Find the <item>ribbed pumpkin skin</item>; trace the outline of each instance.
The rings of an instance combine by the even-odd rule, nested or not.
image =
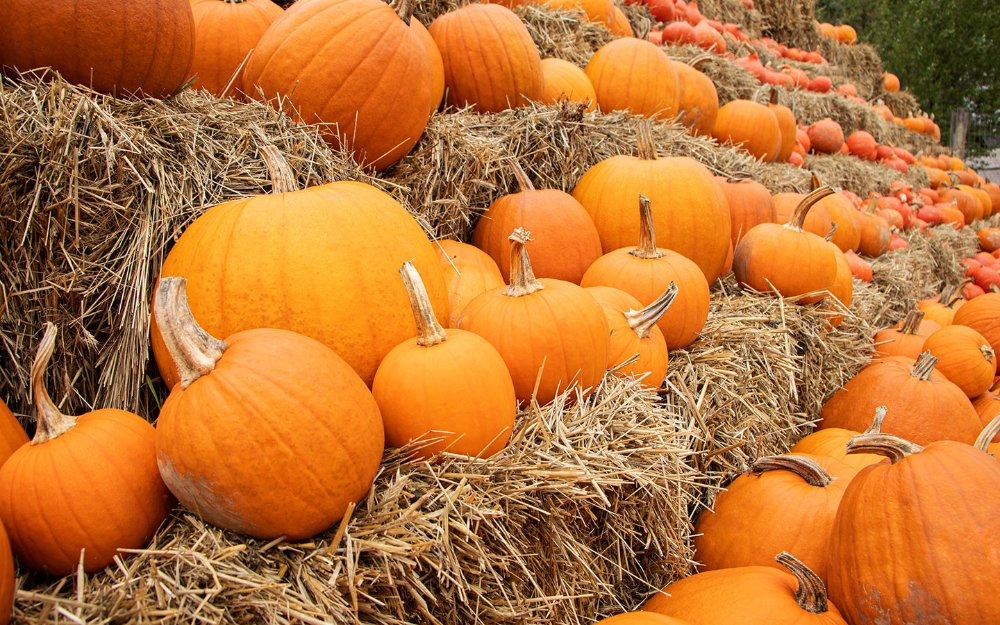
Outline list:
[[[543,86],[541,102],[549,104],[555,104],[564,99],[576,102],[586,103],[585,111],[589,112],[596,110],[597,100],[594,88],[584,71],[575,65],[562,59],[552,58],[547,58],[541,60],[541,67],[543,75]]]
[[[970,399],[986,392],[992,384],[997,371],[997,359],[989,344],[983,336],[970,327],[952,325],[940,329],[927,337],[923,347],[939,359],[936,368],[961,389]]]
[[[857,469],[833,458],[816,455],[798,454],[818,463],[833,479],[825,486],[813,485],[791,470],[774,469],[740,475],[716,498],[713,508],[702,512],[695,527],[695,560],[701,563],[699,570],[703,571],[745,566],[771,566],[780,570],[785,570],[775,559],[775,555],[783,551],[792,553],[824,580],[826,576],[829,539],[840,500]]]
[[[722,275],[730,243],[731,223],[725,194],[705,167],[689,157],[666,157],[648,160],[622,155],[601,161],[585,173],[573,190],[573,196],[589,211],[601,238],[604,253],[635,245],[639,226],[639,213],[636,209],[640,193],[651,200],[658,247],[675,251],[692,260],[699,266],[710,284]]]
[[[758,182],[751,180],[743,180],[728,182],[721,178],[718,178],[729,204],[731,220],[731,234],[733,246],[737,245],[739,241],[751,228],[762,223],[775,223],[777,218],[773,199],[768,189]]]
[[[967,326],[979,332],[991,345],[995,352],[1000,353],[1000,294],[988,293],[971,300],[962,306],[956,313],[953,320],[953,324]]]
[[[653,612],[638,611],[636,612],[623,613],[598,621],[596,625],[691,625],[688,622],[673,618],[664,616]]]
[[[551,401],[558,392],[565,391],[575,379],[581,389],[591,388],[599,382],[607,369],[609,328],[602,308],[590,294],[576,284],[545,278],[538,280],[545,288],[526,296],[508,297],[502,289],[481,294],[466,306],[459,319],[458,327],[480,335],[497,348],[507,365],[513,380],[518,401],[526,402],[531,399],[540,368],[545,364],[538,387],[537,401],[543,405]]]
[[[29,0],[4,0],[0,5],[0,24],[5,25],[0,41],[0,68],[14,67],[22,71],[49,66],[55,68],[70,82],[92,87],[97,91],[124,96],[136,93],[163,98],[180,88],[188,77],[195,46],[195,30],[189,0],[63,0],[42,4]]]
[[[7,625],[11,617],[14,599],[15,583],[16,576],[13,556],[8,536],[1,522],[0,524],[0,625]]]
[[[600,110],[608,113],[618,110],[627,110],[634,114],[663,119],[672,119],[679,111],[680,86],[673,64],[665,52],[651,42],[634,38],[624,37],[612,41],[600,48],[589,61],[585,71],[594,87]]]
[[[775,160],[778,162],[787,162],[795,147],[798,127],[794,114],[788,107],[778,104],[768,104],[768,108],[772,111],[777,119],[780,133],[780,147]]]
[[[349,503],[358,501],[370,488],[382,456],[384,432],[377,404],[363,382],[344,360],[321,343],[286,330],[256,329],[227,336],[228,347],[214,369],[185,388],[175,386],[161,409],[156,428],[156,461],[165,482],[183,505],[214,525],[266,540],[283,535],[294,541],[322,532],[342,517]]]
[[[895,464],[878,464],[860,472],[849,485],[838,512],[830,548],[830,595],[853,623],[883,623],[887,625],[1000,623],[1000,593],[996,592],[996,574],[1000,567],[1000,544],[996,539],[1000,526],[1000,499],[994,496],[1000,489],[1000,462],[968,445],[947,441],[930,444],[921,452],[906,457]]]
[[[598,286],[585,288],[603,308],[610,331],[608,369],[614,367],[637,354],[638,358],[635,362],[615,372],[620,375],[637,376],[649,373],[642,381],[647,388],[658,389],[663,385],[668,368],[668,348],[661,331],[657,326],[653,326],[648,337],[642,338],[631,328],[624,313],[633,310],[639,310],[644,307],[635,297],[617,288]]]
[[[4,402],[0,399],[0,465],[1,467],[8,457],[16,450],[29,441],[26,433],[20,423]]]
[[[681,113],[681,123],[688,127],[694,134],[702,136],[709,136],[715,123],[719,110],[718,92],[712,80],[706,75],[686,63],[680,62],[671,62],[677,74],[680,91],[679,102],[678,106]]]
[[[860,223],[858,253],[875,259],[887,250],[891,237],[891,231],[888,223],[882,218],[875,214],[862,214]]]
[[[137,549],[145,546],[175,504],[157,469],[153,426],[135,414],[113,409],[102,409],[80,416],[72,429],[42,444],[21,446],[0,469],[0,518],[9,535],[12,547],[21,562],[31,568],[56,576],[68,575],[77,569],[84,548],[84,570],[94,572],[110,564],[120,549]]]
[[[433,64],[422,36],[413,25],[407,26],[388,5],[378,0],[316,0],[294,3],[263,35],[245,70],[244,91],[250,96],[276,103],[279,96],[285,96],[305,123],[327,123],[322,129],[324,139],[333,147],[343,145],[352,152],[356,160],[375,170],[385,169],[407,154],[423,133],[433,106]]]
[[[914,360],[926,350],[925,345],[927,338],[932,334],[941,329],[940,325],[932,321],[924,320],[919,323],[916,334],[911,334],[902,332],[899,324],[891,328],[883,329],[876,333],[874,339],[876,355],[883,358],[897,356],[907,357]]]
[[[525,105],[528,100],[540,100],[543,92],[543,79],[540,56],[535,45],[522,21],[506,7],[493,4],[471,4],[441,15],[432,22],[428,29],[439,49],[444,65],[448,104],[457,107],[472,105],[478,112],[496,112]]]
[[[771,292],[775,289],[782,297],[795,297],[818,291],[830,290],[837,278],[838,266],[837,260],[820,237],[808,232],[795,232],[780,225],[764,223],[755,227],[743,237],[734,252],[733,270],[739,282],[760,292]],[[814,303],[822,299],[826,295],[816,295],[799,300],[803,304]]]
[[[885,457],[876,454],[860,453],[847,454],[846,445],[851,438],[858,435],[858,431],[832,427],[815,431],[802,439],[791,448],[790,453],[797,454],[809,454],[829,457],[851,466],[858,471],[870,465],[885,462]]]
[[[734,100],[727,103],[720,108],[711,134],[721,143],[730,142],[748,152],[756,158],[765,162],[774,162],[782,146],[780,129],[776,115],[765,105],[747,100]]]
[[[835,427],[863,432],[871,423],[878,405],[886,405],[889,410],[881,430],[920,444],[926,444],[938,440],[953,440],[970,444],[975,441],[981,429],[979,417],[962,391],[937,371],[932,372],[931,379],[924,381],[912,376],[913,360],[902,357],[890,357],[873,363],[861,371],[832,396],[822,408],[819,428]]]
[[[639,259],[629,253],[635,246],[613,251],[601,257],[586,272],[581,283],[585,287],[612,287],[632,295],[644,308],[661,295],[672,281],[678,286],[678,294],[672,305],[657,324],[670,349],[680,349],[688,346],[696,339],[706,323],[710,305],[710,291],[708,282],[696,264],[678,253],[662,248],[656,248],[664,255],[656,260]]]
[[[198,77],[191,87],[205,89],[219,97],[244,97],[239,91],[242,87],[242,71],[233,78],[236,73],[272,22],[283,14],[283,9],[269,0],[245,0],[241,2],[233,2],[229,0],[196,0],[191,3],[195,26],[195,52],[190,72]],[[232,87],[225,89],[232,79]]]
[[[448,327],[453,327],[465,305],[481,293],[503,287],[505,283],[499,268],[490,256],[475,246],[457,241],[444,239],[435,242],[448,294],[449,307]]]
[[[224,337],[243,330],[264,327],[287,329],[318,339],[339,354],[370,384],[382,356],[417,331],[407,296],[397,272],[403,261],[412,260],[422,276],[439,318],[447,317],[447,293],[437,255],[420,226],[393,198],[371,186],[356,182],[336,182],[299,191],[232,201],[211,208],[188,227],[165,260],[160,277],[178,276],[188,278],[187,294],[193,312],[200,325],[213,336]],[[158,367],[170,388],[178,379],[154,322],[151,340]]]
[[[505,282],[510,280],[510,250],[509,235],[516,227],[523,227],[532,232],[532,240],[526,245],[536,277],[551,278],[579,284],[585,272],[601,255],[601,241],[590,215],[574,197],[560,190],[542,189],[524,191],[504,196],[494,201],[478,221],[472,237],[473,244],[487,253],[497,264]]]
[[[431,78],[431,115],[437,110],[444,98],[445,88],[444,63],[436,43],[425,26],[418,19],[410,17],[410,26],[424,44],[429,56],[432,65]]]

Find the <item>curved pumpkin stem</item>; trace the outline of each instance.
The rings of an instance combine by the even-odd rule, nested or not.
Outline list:
[[[984,452],[988,452],[988,447],[993,440],[1000,432],[1000,414],[997,414],[986,426],[977,438],[974,444],[974,446]]]
[[[425,287],[418,271],[410,261],[405,261],[399,271],[406,289],[417,327],[417,342],[419,346],[429,347],[442,343],[448,339],[446,332],[437,319]]]
[[[39,344],[30,372],[30,377],[35,406],[37,411],[37,421],[36,432],[30,444],[37,445],[54,439],[73,428],[77,421],[76,417],[66,415],[60,412],[49,395],[44,383],[44,378],[47,367],[54,350],[55,342],[58,330],[55,324],[46,322],[43,336]]]
[[[815,614],[821,614],[828,611],[828,595],[826,587],[820,577],[802,562],[788,552],[784,551],[776,556],[775,560],[787,569],[798,580],[798,588],[796,592],[796,601],[803,610]]]
[[[818,202],[828,196],[835,192],[829,186],[823,186],[813,191],[804,197],[795,210],[790,220],[784,227],[791,230],[799,232],[803,231],[804,223],[809,210]]]
[[[665,291],[659,297],[646,307],[637,311],[631,310],[624,313],[629,325],[641,339],[647,338],[652,329],[672,305],[677,295],[679,290],[675,283],[671,282]]]
[[[833,222],[830,230],[824,238],[825,241],[830,242],[835,234],[838,228],[838,223]]]
[[[984,357],[988,362],[995,362],[995,353],[992,347],[988,344],[984,344],[980,346],[980,350]]]
[[[655,226],[652,214],[651,201],[640,193],[639,197],[640,209],[640,242],[638,247],[628,253],[639,259],[656,259],[665,256],[657,248],[655,234]]]
[[[534,275],[526,249],[526,245],[530,238],[530,232],[522,227],[517,227],[509,237],[511,244],[510,267],[510,283],[505,291],[505,295],[512,297],[519,297],[531,294],[544,288]]]
[[[918,334],[919,327],[925,315],[924,311],[917,309],[915,309],[908,312],[901,326],[900,331],[903,334],[914,335]]]
[[[268,168],[269,174],[272,184],[272,193],[277,194],[293,192],[298,190],[297,180],[291,167],[287,160],[277,147],[272,144],[266,144],[259,148],[263,159]]]
[[[642,120],[637,123],[637,139],[638,157],[643,160],[656,160],[657,158],[655,143],[652,132],[652,123],[648,120]]]
[[[912,454],[920,453],[924,448],[920,446],[893,435],[881,433],[881,426],[887,411],[886,406],[879,406],[876,410],[876,414],[873,424],[863,433],[853,437],[847,442],[846,449],[847,453],[871,453],[888,457],[893,464]]]
[[[514,176],[518,184],[520,192],[534,191],[535,188],[524,170],[515,159],[511,158],[510,163]]]
[[[224,351],[228,348],[228,344],[208,334],[196,321],[190,308],[186,292],[186,278],[169,277],[161,279],[156,290],[154,312],[157,324],[165,344],[180,374],[180,385],[183,390],[197,379],[213,371]]]
[[[877,197],[873,193],[870,197],[869,202],[867,206],[867,214],[872,215],[877,215],[877,211],[878,201]]]
[[[934,356],[928,351],[923,353],[918,357],[911,373],[912,376],[923,381],[927,381],[931,379],[931,375],[939,359]]]
[[[410,0],[397,0],[394,6],[395,11],[405,24],[406,23],[409,27],[412,17],[412,10],[413,8]]]
[[[787,455],[778,455],[761,458],[752,465],[752,473],[757,474],[773,470],[781,470],[790,471],[801,478],[812,486],[821,487],[829,486],[833,479],[826,470],[813,459],[800,455],[791,454]]]
[[[872,423],[863,433],[880,433],[882,425],[887,414],[887,406],[881,405],[876,407],[874,419]]]

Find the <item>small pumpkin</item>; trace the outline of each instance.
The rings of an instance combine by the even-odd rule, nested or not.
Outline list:
[[[495,261],[483,251],[472,245],[452,240],[443,239],[435,241],[448,294],[448,327],[453,327],[466,304],[480,294],[487,291],[503,287],[505,283],[502,275]]]
[[[663,119],[672,119],[679,111],[680,86],[673,64],[665,52],[653,43],[632,37],[623,37],[612,41],[599,48],[589,61],[585,71],[594,87],[599,109],[609,113],[616,110],[627,110],[634,114]]]
[[[925,312],[918,309],[909,311],[903,321],[891,328],[883,329],[876,333],[874,340],[877,357],[905,356],[912,359],[918,358],[925,351],[925,342],[930,335],[941,329],[939,325],[931,321],[924,321]]]
[[[926,338],[923,348],[938,358],[937,369],[961,389],[971,399],[986,392],[992,385],[997,372],[997,359],[993,349],[983,336],[971,328],[959,325],[950,325],[936,331]]]
[[[871,264],[857,254],[852,249],[844,254],[853,276],[859,280],[864,282],[871,283],[873,279],[873,270]]]
[[[883,91],[892,93],[899,92],[901,86],[898,76],[890,72],[883,72]]]
[[[825,118],[810,125],[807,131],[812,148],[816,153],[834,154],[839,152],[845,141],[842,127],[836,122],[829,118]]]
[[[737,99],[727,103],[720,108],[711,135],[721,143],[731,143],[745,150],[756,158],[765,162],[774,162],[782,148],[782,137],[778,119],[774,112],[765,105],[748,100]]]
[[[24,429],[16,417],[3,401],[4,400],[0,400],[0,467],[12,453],[29,441],[28,437]]]
[[[541,68],[543,76],[543,86],[540,101],[547,104],[555,104],[565,100],[584,104],[586,113],[596,110],[597,100],[594,88],[584,71],[575,65],[562,59],[554,58],[541,59]]]
[[[877,199],[873,196],[870,201],[866,211],[860,214],[859,242],[857,252],[870,258],[877,258],[887,251],[891,236],[891,230],[888,222],[876,213],[877,205]]]
[[[873,136],[865,130],[857,130],[848,135],[846,142],[847,147],[851,154],[865,160],[872,161],[876,160],[878,144]]]

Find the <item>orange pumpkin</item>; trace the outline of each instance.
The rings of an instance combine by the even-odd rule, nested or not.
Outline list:
[[[8,625],[12,614],[14,601],[16,575],[13,555],[7,532],[0,522],[0,625]]]
[[[719,102],[718,93],[715,85],[709,77],[686,63],[680,62],[672,62],[672,66],[676,70],[680,91],[678,105],[681,115],[681,123],[690,129],[694,134],[702,136],[710,136],[719,111]]]
[[[2,400],[0,400],[0,467],[12,453],[29,441],[24,429],[16,417]]]
[[[731,227],[728,204],[725,195],[708,169],[693,159],[686,157],[657,157],[648,125],[640,125],[639,157],[621,155],[602,160],[584,174],[573,190],[573,195],[589,212],[598,230],[604,254],[634,244],[640,217],[634,207],[639,194],[650,199],[654,211],[656,232],[661,246],[679,253],[696,262],[710,284],[721,276],[730,244]],[[683,292],[684,286],[678,283]]]
[[[612,18],[612,8],[615,6],[612,0],[538,0],[537,3],[554,9],[568,11],[581,11],[587,15],[588,21],[610,25]]]
[[[1000,228],[985,228],[977,230],[977,236],[981,249],[991,253],[1000,248]]]
[[[635,247],[621,248],[599,258],[586,272],[581,283],[584,287],[605,286],[619,289],[635,297],[642,306],[651,306],[672,283],[678,286],[677,297],[667,311],[661,315],[657,323],[670,349],[685,348],[696,339],[708,318],[710,299],[709,285],[702,272],[694,262],[673,251],[657,247],[655,226],[650,201],[640,195],[639,245]]]
[[[961,389],[970,398],[976,397],[986,392],[992,385],[997,372],[997,360],[993,349],[983,336],[971,328],[959,325],[950,325],[936,331],[926,338],[923,348],[938,358],[937,369]]]
[[[860,214],[858,253],[871,258],[876,258],[887,251],[891,236],[891,230],[888,222],[876,213],[877,200],[873,195],[866,212]]]
[[[405,341],[388,353],[377,370],[371,390],[383,419],[387,447],[401,447],[414,439],[426,441],[414,452],[425,458],[442,451],[474,457],[488,457],[503,449],[512,434],[517,408],[513,382],[503,359],[494,347],[483,338],[470,332],[456,329],[446,331],[438,322],[420,277],[412,263],[406,262],[400,271],[411,300],[418,329],[416,338]]]
[[[988,293],[977,297],[964,304],[956,313],[953,320],[954,324],[967,326],[977,331],[989,342],[995,353],[1000,349],[1000,293]]]
[[[765,162],[774,162],[782,147],[782,136],[777,117],[773,111],[766,106],[753,101],[736,99],[727,103],[720,108],[711,134],[721,143],[731,143],[745,150],[756,158]]]
[[[888,72],[884,72],[883,77],[883,87],[884,91],[894,93],[900,91],[900,80],[895,74]]]
[[[825,118],[810,125],[807,131],[810,141],[812,149],[818,153],[834,154],[839,152],[845,141],[843,131],[840,125],[836,122],[829,118]]]
[[[877,156],[877,149],[878,145],[874,137],[866,131],[862,130],[857,130],[848,135],[846,142],[849,152],[853,155],[868,161],[875,161]]]
[[[778,90],[772,88],[768,107],[774,114],[778,122],[780,134],[780,147],[775,160],[778,162],[787,162],[795,147],[798,127],[793,111],[785,106],[778,103]]]
[[[445,82],[444,63],[435,41],[425,26],[418,20],[412,17],[408,17],[408,23],[414,32],[418,34],[428,53],[432,65],[431,86],[432,97],[430,102],[431,106],[430,111],[432,115],[440,106],[444,96],[446,87]]]
[[[844,255],[850,268],[852,275],[856,278],[864,282],[870,283],[873,279],[873,270],[871,265],[852,250],[848,250]]]
[[[730,210],[732,243],[735,248],[741,238],[752,228],[762,223],[776,223],[776,213],[774,201],[768,189],[762,184],[751,179],[735,179],[728,181],[723,178],[717,178],[721,185],[728,201]]]
[[[987,182],[981,187],[989,195],[993,213],[1000,212],[1000,186],[992,182]]]
[[[595,625],[691,625],[689,622],[661,615],[653,612],[643,611],[638,611],[619,614],[597,621]]]
[[[161,409],[156,428],[156,462],[166,484],[182,504],[208,522],[225,529],[268,540],[282,535],[293,541],[308,538],[330,527],[370,489],[383,454],[384,434],[378,406],[362,380],[342,358],[318,341],[286,330],[257,328],[232,334],[223,342],[199,327],[186,301],[184,278],[162,278],[156,291],[155,315],[166,346],[180,373],[180,382],[174,386]]]
[[[838,314],[840,310],[849,310],[853,299],[853,275],[850,264],[845,254],[835,245],[828,241],[827,245],[837,264],[837,271],[835,279],[828,290],[831,296],[840,303],[839,307],[828,298],[826,302],[832,309],[838,312],[827,318],[833,327],[839,327],[844,315]]]
[[[579,67],[565,60],[554,58],[541,59],[541,68],[543,76],[543,87],[540,102],[548,104],[555,104],[564,100],[582,103],[586,105],[584,110],[588,112],[596,110],[597,100],[594,88],[586,74]]]
[[[595,386],[604,375],[608,359],[608,338],[610,331],[602,308],[586,290],[572,283],[559,280],[535,277],[525,248],[529,238],[529,232],[519,227],[511,236],[512,247],[509,287],[484,293],[469,303],[462,312],[457,324],[459,328],[479,334],[497,348],[507,365],[514,383],[516,398],[523,403],[535,399],[540,404],[546,404],[575,383],[585,392]]]
[[[810,454],[830,457],[852,467],[858,472],[869,465],[887,461],[884,457],[876,454],[854,453],[847,453],[847,445],[850,439],[858,435],[858,431],[832,427],[817,430],[802,439],[791,448],[790,454]]]
[[[837,41],[844,44],[854,44],[857,40],[857,34],[855,29],[849,25],[845,24],[834,26]]]
[[[195,50],[190,72],[198,77],[191,87],[205,89],[219,97],[241,96],[243,68],[251,53],[270,24],[283,14],[283,9],[269,0],[194,0],[191,4],[195,26]]]
[[[0,66],[6,73],[11,67],[24,71],[42,67],[52,67],[70,82],[87,86],[101,92],[121,96],[136,94],[164,98],[179,90],[188,78],[195,47],[195,27],[189,0],[64,0],[43,4],[30,0],[4,0],[0,5],[0,24],[4,24],[4,33],[0,40]]]
[[[834,193],[817,202],[809,211],[803,225],[804,230],[821,237],[827,238],[843,252],[860,247],[862,223],[858,213],[843,194]],[[780,193],[773,196],[776,212],[777,223],[784,224],[789,222],[795,210],[806,196],[796,193]]]
[[[608,27],[612,34],[621,37],[634,37],[634,32],[627,16],[617,5],[612,6],[611,17]]]
[[[924,311],[914,309],[909,312],[903,321],[890,328],[883,329],[876,333],[874,340],[876,353],[879,357],[904,356],[915,360],[919,355],[925,351],[925,342],[930,335],[941,329],[939,325],[931,321],[924,321]]]
[[[153,426],[136,414],[114,409],[99,409],[77,417],[61,414],[44,387],[44,374],[56,343],[56,327],[48,323],[31,370],[32,389],[38,417],[36,432],[30,444],[20,446],[0,468],[0,520],[8,533],[12,549],[22,564],[54,576],[64,576],[76,571],[82,560],[84,571],[93,572],[108,566],[122,549],[138,549],[145,546],[175,504],[157,471]]]
[[[562,191],[553,189],[536,190],[525,173],[516,162],[512,162],[512,169],[520,188],[519,192],[501,197],[493,202],[477,223],[472,236],[472,243],[488,254],[498,265],[505,281],[509,281],[510,253],[509,233],[518,227],[524,227],[536,236],[526,247],[532,259],[532,267],[537,277],[557,279],[579,284],[585,272],[602,253],[601,241],[593,221],[584,207],[572,196]]]
[[[980,210],[979,204],[972,195],[958,189],[951,188],[947,188],[939,191],[940,200],[944,203],[955,203],[957,208],[962,212],[965,224],[970,224],[974,221],[979,218]]]
[[[627,110],[634,114],[663,119],[672,119],[679,111],[680,88],[677,74],[670,59],[665,52],[653,43],[635,38],[625,37],[611,41],[600,48],[591,58],[585,71],[594,87],[599,108],[603,111]]]
[[[996,457],[1000,457],[1000,412],[993,419],[987,423],[977,439],[974,445],[977,449]]]
[[[472,245],[452,240],[443,239],[435,242],[448,294],[448,327],[454,327],[461,312],[467,303],[483,292],[503,287],[505,283],[502,275],[495,261],[483,251]]]

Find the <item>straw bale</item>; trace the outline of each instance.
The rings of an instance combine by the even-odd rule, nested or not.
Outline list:
[[[553,57],[566,60],[582,68],[586,66],[593,54],[602,46],[611,41],[614,37],[605,25],[589,21],[583,11],[569,11],[529,5],[521,5],[513,10],[523,20],[543,59]]]
[[[917,116],[921,111],[920,103],[914,95],[906,91],[901,91],[897,92],[885,92],[880,95],[880,98],[883,102],[897,117],[904,118]]]
[[[615,0],[615,4],[626,16],[630,24],[633,31],[633,36],[640,39],[645,39],[650,31],[656,23],[645,4],[636,2],[636,3],[629,4],[621,0]]]
[[[752,39],[761,38],[765,20],[760,11],[756,9],[748,9],[738,0],[699,0],[698,6],[702,14],[707,18],[717,20],[725,24],[730,23],[739,25],[743,33]]]
[[[840,69],[848,80],[858,87],[859,93],[867,94],[865,97],[881,93],[884,70],[883,62],[877,51],[871,45],[864,43],[858,43],[846,45],[822,36],[820,44],[820,51],[830,64]]]
[[[784,44],[808,50],[812,50],[818,47],[820,37],[815,28],[816,17],[814,0],[755,0],[754,5],[755,9],[761,13],[764,24],[763,33]]]
[[[807,156],[805,167],[817,175],[821,183],[835,187],[850,190],[864,198],[873,193],[887,193],[892,182],[902,179],[912,186],[919,188],[928,184],[925,171],[919,167],[912,167],[906,175],[880,163],[864,160],[851,155],[836,154],[832,155],[818,155],[812,154]]]
[[[510,446],[487,461],[446,455],[433,462],[412,459],[403,450],[387,455],[371,493],[359,503],[348,523],[302,544],[266,543],[209,527],[186,511],[176,511],[148,548],[98,574],[65,579],[51,585],[38,575],[22,576],[14,623],[113,622],[177,623],[356,623],[399,625],[406,623],[584,625],[599,616],[634,608],[648,593],[690,572],[689,509],[709,486],[693,467],[693,431],[688,422],[633,380],[609,376],[589,399],[570,408],[565,403],[574,391],[548,406],[522,411]]]

